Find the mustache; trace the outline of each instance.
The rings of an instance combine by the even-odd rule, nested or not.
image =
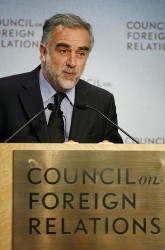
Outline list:
[[[76,75],[78,72],[79,71],[75,68],[67,68],[69,67],[65,68],[64,67],[63,72],[65,72]]]

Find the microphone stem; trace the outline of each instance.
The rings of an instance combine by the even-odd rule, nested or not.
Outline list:
[[[31,119],[21,127],[19,128],[21,129],[17,130],[13,135],[12,133],[12,137],[11,135],[6,141],[3,142],[6,143],[9,141],[16,135],[25,127],[30,123],[38,116],[44,111],[48,108],[50,107],[46,106],[45,108],[39,111],[36,115],[31,118],[33,119]]]
[[[86,105],[86,107],[91,109],[97,112],[106,119],[110,122],[120,130],[126,135],[132,139],[132,140],[138,144],[140,144],[139,141],[138,141],[130,135],[120,127],[118,126],[112,121],[102,113],[98,110],[92,107],[93,106]]]

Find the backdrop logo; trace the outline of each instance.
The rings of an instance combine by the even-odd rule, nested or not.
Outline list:
[[[0,47],[3,48],[35,48],[39,46],[40,40],[39,42],[36,38],[36,34],[35,34],[38,27],[42,27],[42,24],[40,23],[32,23],[34,22],[30,19],[0,19]]]
[[[103,88],[108,88],[113,86],[113,84],[109,81],[106,82],[101,80],[102,79],[89,78],[88,79],[84,79],[84,80],[93,85],[96,86]]]
[[[165,138],[161,137],[156,137],[150,138],[152,137],[146,137],[142,138],[142,137],[140,138],[136,137],[136,140],[139,141],[140,144],[165,144]],[[136,143],[134,142],[129,138],[128,137],[125,139],[125,143],[128,144],[129,144]]]
[[[165,51],[165,22],[154,22],[136,21],[129,21],[126,23],[127,31],[127,50],[136,51]]]

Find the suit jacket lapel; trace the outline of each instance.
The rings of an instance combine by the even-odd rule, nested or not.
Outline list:
[[[19,95],[21,101],[29,120],[35,115],[42,109],[43,109],[43,104],[41,95],[40,91],[39,82],[38,77],[39,79],[39,73],[37,69],[37,75],[34,74],[34,77],[25,83],[22,84],[22,91]],[[32,128],[33,126],[34,131],[40,142],[49,142],[49,138],[47,130],[46,120],[44,112],[36,118],[31,122]]]

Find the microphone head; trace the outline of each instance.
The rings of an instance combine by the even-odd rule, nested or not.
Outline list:
[[[47,106],[48,109],[52,111],[53,109],[54,104],[53,103],[49,103]]]
[[[83,110],[85,110],[89,107],[85,104],[80,104],[78,103],[74,106],[76,106],[76,108]]]

